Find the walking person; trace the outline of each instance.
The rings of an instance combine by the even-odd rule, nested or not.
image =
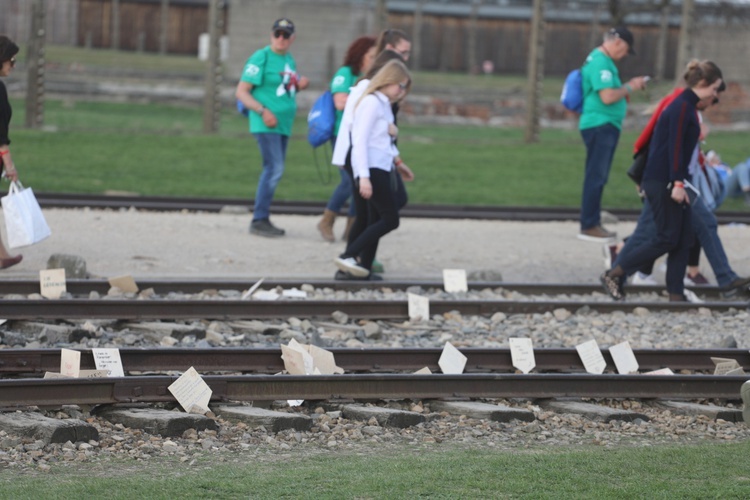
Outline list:
[[[650,238],[629,238],[617,258],[614,267],[603,274],[600,278],[605,290],[616,300],[624,298],[622,287],[626,277],[662,254],[668,253],[666,282],[670,301],[689,301],[684,293],[684,277],[694,234],[689,196],[685,189],[685,181],[689,179],[688,167],[695,153],[700,133],[700,124],[697,112],[701,101],[710,102],[718,98],[718,90],[722,84],[722,71],[711,61],[690,61],[685,78],[688,87],[667,106],[659,117],[653,132],[641,186],[646,198],[641,220],[654,223],[655,229]],[[644,217],[647,210],[651,211],[652,217]]]
[[[12,115],[12,109],[9,102],[7,90],[5,84],[0,80],[0,168],[2,175],[12,182],[19,178],[12,157],[10,149],[9,127]],[[13,70],[16,63],[16,57],[20,48],[6,36],[0,35],[0,77],[8,77]],[[11,256],[0,238],[0,269],[4,269],[17,264],[22,261],[22,254]]]
[[[308,86],[310,80],[297,74],[295,59],[289,51],[295,39],[295,27],[291,20],[283,17],[274,22],[271,32],[270,44],[251,55],[246,64],[235,93],[236,97],[249,111],[249,127],[258,144],[262,160],[262,171],[257,185],[250,233],[266,237],[279,237],[285,234],[284,230],[273,225],[270,220],[270,206],[277,186],[284,172],[287,147],[296,111],[296,93]]]
[[[336,73],[332,79],[330,86],[336,112],[336,119],[334,129],[334,149],[344,111],[350,91],[359,77],[368,72],[375,58],[376,52],[376,39],[371,36],[363,36],[356,39],[349,47],[345,56],[343,65]],[[335,241],[333,230],[335,220],[345,203],[349,201],[348,219],[343,239],[346,241],[348,232],[356,214],[354,204],[351,200],[352,192],[352,181],[350,175],[343,169],[339,167],[340,182],[329,199],[322,218],[317,226],[324,240],[331,242]]]
[[[621,60],[629,54],[635,54],[633,34],[625,27],[621,26],[609,30],[604,36],[603,43],[589,54],[581,70],[584,100],[579,123],[579,129],[586,148],[586,157],[582,197],[579,239],[603,243],[614,239],[616,234],[602,227],[600,214],[603,191],[608,179],[614,154],[619,138],[623,120],[626,114],[627,100],[632,91],[645,89],[646,78],[642,76],[633,78],[623,85],[615,62]]]
[[[386,50],[390,50],[398,54],[404,61],[408,62],[411,52],[411,42],[407,35],[404,31],[397,29],[386,29],[379,35],[376,46],[376,55]]]
[[[375,216],[367,218],[370,222],[363,232],[347,245],[346,250],[334,261],[340,270],[362,278],[370,276],[372,265],[380,238],[399,227],[399,209],[396,194],[397,185],[395,163],[398,153],[393,137],[394,119],[391,105],[402,99],[411,87],[411,76],[403,62],[394,60],[388,62],[372,79],[363,94],[355,104],[352,126],[352,139],[351,162],[356,188],[363,199],[368,200],[368,209]],[[363,215],[358,211],[358,218]]]

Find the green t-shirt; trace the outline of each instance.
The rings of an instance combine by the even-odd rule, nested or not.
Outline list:
[[[272,51],[269,45],[255,52],[248,60],[241,76],[241,81],[252,84],[251,95],[277,117],[278,123],[276,127],[272,128],[265,127],[261,115],[253,111],[249,111],[249,125],[251,133],[276,133],[287,136],[291,136],[291,130],[296,112],[296,95],[298,78],[295,62],[291,54],[279,55]]]
[[[592,51],[587,58],[582,68],[582,78],[584,99],[582,112],[579,123],[579,129],[586,129],[604,125],[609,123],[620,129],[626,114],[627,101],[623,98],[611,104],[603,104],[598,91],[609,88],[618,88],[622,86],[617,67],[611,58],[597,48]]]
[[[330,88],[331,94],[342,93],[350,94],[350,89],[359,75],[353,74],[351,66],[342,66],[335,74],[331,81]],[[334,132],[334,136],[337,136],[343,114],[343,110],[336,109],[336,118]]]

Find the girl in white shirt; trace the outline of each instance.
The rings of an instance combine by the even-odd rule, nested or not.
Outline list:
[[[341,271],[350,272],[353,276],[365,278],[369,276],[379,239],[399,226],[398,205],[394,193],[396,181],[393,161],[399,155],[393,139],[394,121],[391,104],[404,98],[411,85],[411,77],[407,68],[401,61],[391,60],[371,80],[367,88],[355,105],[351,131],[352,143],[351,160],[356,190],[369,204],[369,209],[375,212],[368,227],[355,239],[349,242],[345,251],[334,261]]]

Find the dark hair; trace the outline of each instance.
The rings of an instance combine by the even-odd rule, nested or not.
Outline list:
[[[372,65],[367,74],[362,77],[363,78],[371,80],[376,73],[384,66],[390,61],[395,59],[405,64],[405,61],[403,57],[395,51],[388,49],[389,50],[384,50],[377,55]]]
[[[386,45],[390,45],[394,47],[402,40],[410,41],[408,37],[404,31],[397,29],[387,29],[382,32],[379,36],[377,42],[377,52],[379,53],[386,49]]]
[[[0,35],[0,64],[10,60],[19,52],[19,48],[14,42],[4,35]]]
[[[686,71],[683,77],[688,87],[692,88],[702,81],[709,85],[723,78],[722,73],[716,64],[711,61],[705,60],[701,61],[694,59],[688,63]]]
[[[361,36],[351,43],[345,56],[343,66],[349,66],[352,70],[353,74],[358,75],[361,71],[364,57],[371,48],[375,46],[376,40],[374,36]]]

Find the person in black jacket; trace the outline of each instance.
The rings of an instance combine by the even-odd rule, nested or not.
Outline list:
[[[5,177],[12,181],[17,181],[18,175],[10,153],[9,125],[12,114],[12,110],[9,101],[6,87],[0,80],[0,169]],[[0,35],[0,77],[7,77],[14,68],[19,47],[6,36]],[[0,239],[0,269],[4,269],[19,263],[22,259],[22,255],[11,256]]]
[[[661,114],[654,130],[641,186],[650,207],[657,230],[654,237],[634,245],[626,243],[615,267],[604,273],[600,278],[606,292],[616,300],[624,298],[622,287],[625,278],[646,263],[667,252],[667,266],[666,283],[670,301],[686,301],[683,280],[694,235],[691,224],[691,213],[688,194],[685,190],[685,180],[689,178],[688,167],[700,136],[700,125],[697,113],[697,106],[700,101],[717,99],[723,76],[717,65],[710,61],[693,61],[689,63],[685,78],[687,87]]]

